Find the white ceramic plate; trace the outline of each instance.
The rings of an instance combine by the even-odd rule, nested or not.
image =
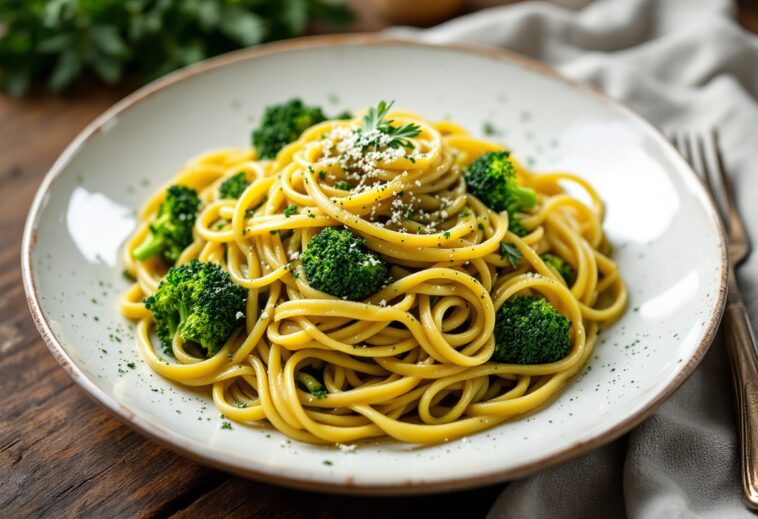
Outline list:
[[[233,472],[268,481],[322,490],[371,493],[413,493],[472,486],[516,477],[585,452],[615,438],[639,422],[678,387],[702,358],[715,332],[724,303],[725,247],[716,213],[690,168],[648,123],[599,94],[562,79],[543,66],[502,52],[428,46],[383,40],[373,35],[301,40],[233,53],[183,70],[130,95],[96,120],[69,146],[47,175],[32,206],[24,236],[23,275],[30,306],[40,331],[57,360],[91,396],[141,432],[190,457]],[[221,428],[222,419],[207,395],[183,388],[156,376],[138,356],[131,324],[117,312],[117,295],[127,287],[117,251],[134,226],[134,210],[187,159],[209,148],[248,145],[250,131],[266,105],[295,96],[333,111],[371,105],[384,98],[432,118],[452,118],[480,135],[488,122],[522,159],[537,169],[567,169],[590,180],[607,204],[606,230],[631,293],[628,314],[604,334],[590,363],[553,403],[533,415],[480,434],[438,446],[421,448],[387,441],[360,443],[354,451],[299,444],[268,428],[233,425],[231,430]]]

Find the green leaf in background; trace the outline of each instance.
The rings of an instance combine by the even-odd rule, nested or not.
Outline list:
[[[241,8],[237,7],[225,7],[222,13],[219,27],[222,33],[234,40],[243,46],[249,46],[260,43],[263,39],[265,35],[265,22],[257,15],[251,12],[247,12]]]
[[[309,20],[308,3],[306,0],[283,0],[282,16],[289,28],[294,33],[301,33],[305,31]]]
[[[222,7],[223,7],[219,2],[211,1],[200,1],[195,8],[196,15],[200,26],[204,31],[209,32],[218,26],[221,19]]]
[[[73,33],[61,33],[42,40],[36,46],[37,51],[41,53],[61,53],[66,49],[73,45],[75,39]]]
[[[351,10],[347,9],[343,0],[322,0],[324,1],[308,2],[310,16],[314,19],[322,20],[326,20],[330,23],[336,26],[343,26],[351,23],[354,19],[354,15]]]
[[[95,72],[101,80],[108,84],[114,84],[121,78],[123,67],[121,62],[114,57],[103,54],[95,54],[90,60],[90,64]]]
[[[119,33],[118,27],[111,25],[98,25],[93,27],[88,31],[93,44],[106,54],[114,56],[127,56],[129,53],[129,49]]]
[[[65,90],[84,73],[91,72],[108,84],[116,83],[126,71],[134,74],[146,81],[208,57],[239,48],[303,34],[313,20],[319,20],[335,25],[350,23],[353,15],[342,0],[0,0],[0,87],[12,96],[22,95],[35,80],[45,80],[53,91]]]
[[[82,67],[82,63],[80,57],[74,49],[70,49],[63,52],[60,56],[49,80],[49,86],[54,91],[60,91],[71,83],[75,77],[79,75]]]
[[[3,88],[12,96],[20,96],[29,88],[31,80],[31,70],[27,68],[20,68],[11,71],[3,75]]]

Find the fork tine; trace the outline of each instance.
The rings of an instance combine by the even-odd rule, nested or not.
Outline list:
[[[701,180],[703,175],[701,166],[696,159],[694,152],[695,147],[692,144],[692,140],[691,136],[687,134],[674,133],[669,136],[670,141],[683,157]]]
[[[715,160],[715,168],[723,188],[723,192],[726,202],[727,219],[729,232],[736,236],[737,234],[741,238],[747,235],[742,221],[737,210],[737,205],[732,182],[727,174],[719,144],[718,134],[715,130],[711,130],[710,136],[713,146],[713,152]]]
[[[682,146],[680,133],[675,132],[668,135],[667,136],[668,139],[684,158],[688,160],[685,154],[685,151]]]
[[[673,133],[667,137],[690,166],[702,184],[716,211],[722,221],[724,220],[723,212],[717,196],[718,192],[709,178],[707,170],[707,157],[699,138],[689,133]]]
[[[687,162],[691,165],[691,158],[689,152],[689,150],[685,144],[681,134],[677,132],[675,132],[668,135],[667,136],[668,139]]]
[[[691,146],[693,158],[692,164],[698,174],[713,198],[715,199],[717,191],[715,190],[709,174],[708,160],[704,144],[699,134],[690,134],[688,140],[688,146]]]
[[[684,157],[689,164],[695,171],[698,176],[701,174],[694,163],[693,150],[690,144],[689,134],[682,134],[679,136],[680,140],[680,149]]]
[[[732,203],[728,200],[722,200],[723,191],[718,184],[723,181],[724,176],[721,169],[718,165],[714,167],[712,161],[709,160],[709,154],[712,158],[716,153],[715,149],[715,143],[711,138],[707,141],[699,134],[696,139],[702,166],[702,174],[709,191],[724,225],[725,231],[730,235],[731,227],[731,221],[727,217],[732,210]]]

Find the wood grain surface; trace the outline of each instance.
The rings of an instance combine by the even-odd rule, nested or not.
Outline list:
[[[88,516],[97,517],[293,517],[297,518],[438,516],[445,517],[458,510],[468,517],[483,517],[502,488],[497,486],[431,497],[370,498],[324,495],[288,489],[242,479],[189,461],[142,438],[91,401],[58,366],[37,333],[29,313],[21,283],[20,246],[23,224],[36,188],[55,159],[82,128],[113,103],[131,91],[137,85],[126,84],[114,89],[87,81],[65,97],[54,97],[40,91],[17,101],[0,96],[0,244],[0,409],[0,517]],[[377,29],[386,25],[364,0],[353,1],[361,16],[354,29]],[[744,27],[758,31],[758,4],[743,0],[740,15]],[[475,2],[475,6],[508,3],[491,0]]]

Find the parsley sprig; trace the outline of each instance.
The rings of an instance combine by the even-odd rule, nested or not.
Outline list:
[[[520,262],[523,256],[519,249],[514,244],[510,243],[506,243],[502,242],[500,245],[500,254],[501,258],[507,260],[512,268],[516,268]]]
[[[35,81],[46,80],[52,90],[59,91],[69,87],[81,76],[91,72],[108,84],[116,83],[125,74],[147,81],[179,68],[220,53],[269,41],[302,35],[314,20],[332,25],[344,24],[353,20],[352,12],[343,0],[127,0],[0,0],[0,89],[16,96],[25,93]]]
[[[363,136],[371,135],[379,132],[392,138],[386,145],[388,148],[396,149],[401,146],[408,149],[412,149],[414,145],[409,139],[420,134],[420,126],[416,124],[408,124],[400,126],[392,126],[394,120],[386,118],[394,102],[387,103],[383,100],[375,107],[369,108],[368,113],[363,117],[361,129],[355,130]],[[375,147],[379,144],[376,139],[372,139],[365,143],[364,147],[374,146]]]

